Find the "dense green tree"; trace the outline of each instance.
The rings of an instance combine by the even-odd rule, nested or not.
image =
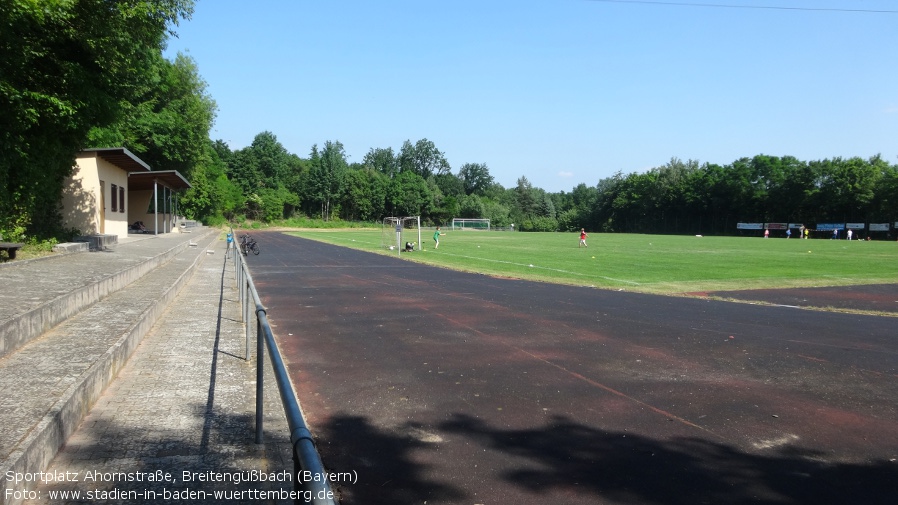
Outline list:
[[[555,206],[551,197],[547,194],[544,191],[540,190],[541,193],[538,207],[539,211],[539,216],[548,218],[554,220],[556,217],[556,211]]]
[[[274,189],[284,185],[290,172],[291,158],[289,154],[273,133],[269,132],[257,134],[249,147],[243,150],[253,158],[255,167],[261,178],[258,184],[262,187]]]
[[[882,176],[881,170],[873,164],[869,163],[858,157],[843,159],[839,157],[830,160],[826,160],[814,164],[816,169],[819,202],[818,206],[823,210],[818,218],[822,219],[842,221],[864,221],[870,209],[870,205],[874,200],[874,191]]]
[[[47,236],[60,232],[59,204],[64,179],[71,173],[76,152],[85,147],[89,129],[114,124],[121,116],[121,104],[138,102],[146,80],[154,78],[157,64],[170,27],[192,14],[192,0],[78,0],[51,2],[37,2],[29,0],[5,0],[0,3],[0,104],[0,232],[11,238],[28,234]]]
[[[371,168],[385,175],[390,178],[395,177],[399,171],[399,161],[394,153],[392,148],[372,148],[366,154],[363,159],[363,165]]]
[[[199,75],[195,62],[187,56],[179,54],[173,63],[159,56],[152,76],[145,81],[143,94],[134,102],[122,102],[119,107],[123,112],[121,117],[113,126],[93,128],[89,134],[89,144],[93,147],[113,147],[124,146],[136,154],[155,170],[177,170],[190,180],[193,169],[203,156],[216,112],[216,104],[206,92],[206,84]]]
[[[479,219],[484,218],[485,208],[481,198],[475,194],[465,196],[461,199],[459,207],[459,215],[455,217],[466,218],[472,218]]]
[[[401,171],[411,171],[425,179],[433,175],[445,174],[450,172],[451,168],[443,153],[437,149],[434,143],[426,139],[421,139],[413,145],[407,139],[403,144],[398,157],[398,163]]]
[[[567,224],[560,231],[574,231],[588,226],[591,229],[596,229],[597,227],[592,215],[597,209],[599,195],[597,187],[589,187],[582,183],[574,188],[571,193],[572,207],[564,212],[567,216]],[[562,217],[559,215],[559,222],[562,223]]]
[[[469,195],[474,194],[483,195],[489,187],[493,184],[494,180],[490,174],[487,165],[482,163],[466,163],[459,169],[458,177],[463,183],[465,194]]]
[[[200,220],[207,224],[214,225],[227,220],[233,219],[235,215],[245,205],[242,191],[228,179],[226,173],[227,169],[225,163],[220,159],[216,150],[211,142],[206,142],[206,155],[201,158],[193,170],[190,180],[192,187],[185,192],[180,201],[180,208],[187,218]]]
[[[387,204],[390,215],[398,217],[405,216],[425,215],[431,210],[432,194],[427,182],[419,175],[410,171],[404,171],[392,180],[387,192]]]
[[[436,184],[444,196],[458,199],[465,195],[465,191],[462,180],[458,177],[449,173],[432,176]]]
[[[248,148],[244,148],[233,153],[227,165],[228,169],[227,174],[230,179],[240,188],[244,194],[251,194],[258,188],[263,187],[263,176],[259,167],[259,161]]]
[[[339,214],[338,200],[343,190],[344,178],[348,169],[348,165],[343,145],[338,141],[326,141],[323,149],[319,152],[316,144],[312,149],[307,187],[308,197],[319,206],[319,215],[322,219],[329,220],[333,214]],[[337,204],[336,209],[333,204]]]
[[[250,146],[232,153],[228,166],[228,176],[243,192],[246,197],[246,211],[249,218],[267,220],[276,219],[290,215],[300,202],[299,196],[292,188],[298,163],[297,158],[289,153],[271,132],[262,132],[256,136]]]
[[[212,142],[212,147],[218,157],[219,160],[227,166],[231,161],[233,157],[233,152],[225,141],[219,139]]]
[[[874,198],[870,206],[870,213],[869,220],[872,222],[882,222],[895,221],[898,210],[898,166],[891,166],[879,155],[870,158],[869,162],[880,175]]]
[[[377,170],[366,168],[349,170],[345,177],[344,194],[341,206],[343,218],[347,220],[378,221],[384,216],[384,211],[389,178]]]
[[[490,223],[492,227],[503,228],[510,226],[512,223],[510,209],[505,205],[489,197],[482,198],[483,205],[482,218],[490,219]]]
[[[517,179],[517,184],[514,190],[514,196],[516,207],[513,211],[513,217],[520,221],[535,216],[537,213],[536,208],[537,202],[533,193],[533,189],[532,185],[525,175]]]

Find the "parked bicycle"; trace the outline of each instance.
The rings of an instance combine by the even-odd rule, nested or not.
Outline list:
[[[245,257],[251,251],[255,255],[260,255],[260,249],[255,239],[254,239],[249,235],[241,235],[241,248]]]

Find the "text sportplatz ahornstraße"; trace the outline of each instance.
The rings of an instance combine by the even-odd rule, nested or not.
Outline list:
[[[316,473],[301,470],[294,474],[288,471],[274,472],[264,472],[257,470],[218,472],[220,471],[183,471],[179,474],[158,470],[149,472],[52,471],[42,472],[24,472],[6,471],[6,482],[15,486],[4,490],[4,501],[39,500],[49,499],[54,502],[58,500],[182,500],[197,501],[208,500],[219,501],[242,500],[299,500],[310,502],[314,499],[334,499],[332,491],[323,491],[275,489],[234,489],[210,490],[202,488],[215,483],[228,485],[282,483],[314,483],[322,482],[355,484],[359,478],[357,472],[338,472]],[[28,484],[71,484],[80,489],[58,490],[38,491],[21,489]],[[136,483],[146,483],[153,488],[138,490],[102,489],[98,487],[88,488],[109,483],[127,483],[132,486]]]

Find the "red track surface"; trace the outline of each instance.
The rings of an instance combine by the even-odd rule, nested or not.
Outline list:
[[[724,291],[709,293],[722,298],[730,298],[749,301],[761,301],[767,303],[798,307],[808,307],[857,310],[864,311],[874,311],[886,313],[898,313],[898,284],[881,284],[879,285],[869,285],[815,288],[799,288],[772,290]]]
[[[264,253],[248,259],[326,467],[335,472],[357,472],[357,483],[337,483],[344,504],[408,504],[779,503],[895,503],[898,496],[898,344],[895,319],[597,290],[494,278],[445,270],[272,233],[257,234]],[[417,254],[452,252],[448,242],[440,250]]]

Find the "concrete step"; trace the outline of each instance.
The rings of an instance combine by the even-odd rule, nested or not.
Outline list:
[[[124,268],[112,269],[109,275],[94,282],[92,289],[80,290],[78,294],[61,294],[56,300],[67,298],[72,305],[90,306],[76,314],[67,316],[62,323],[0,358],[0,389],[4,394],[0,399],[0,489],[24,489],[25,483],[17,485],[6,481],[10,474],[43,471],[69,436],[78,426],[107,385],[112,381],[146,334],[167,308],[218,239],[217,231],[192,236],[173,247],[156,243],[156,253]],[[93,263],[93,256],[105,253],[78,253],[80,261],[72,262],[72,268],[79,268],[81,263]],[[103,298],[91,305],[83,300],[88,297]],[[0,495],[0,505],[6,502]]]
[[[5,263],[0,268],[0,330],[0,358],[8,354],[110,294],[118,291],[169,260],[189,246],[188,237],[196,241],[210,234],[218,234],[217,229],[201,228],[188,235],[150,236],[136,243],[118,244],[113,251],[68,254],[30,261]]]

